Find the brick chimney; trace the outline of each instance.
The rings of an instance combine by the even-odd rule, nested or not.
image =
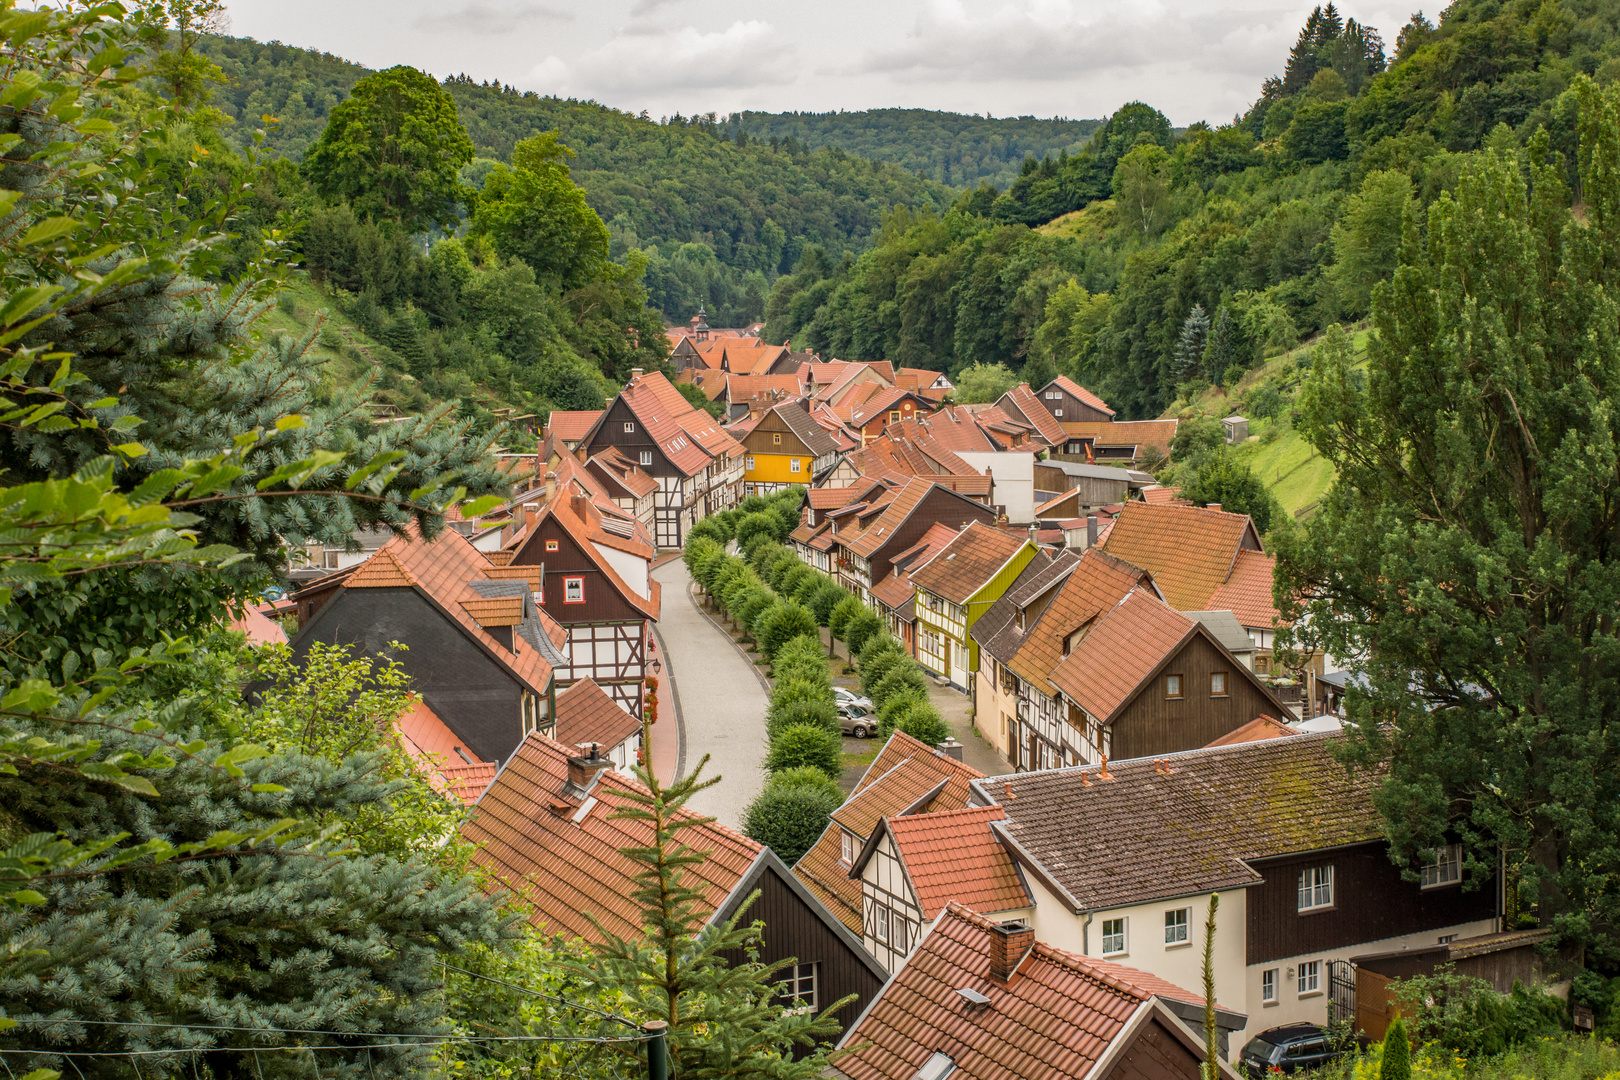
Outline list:
[[[1222,511],[1222,504],[1218,503],[1208,503],[1205,508],[1215,511]]]
[[[989,951],[990,955],[990,976],[1002,983],[1007,983],[1022,960],[1028,955],[1034,944],[1034,932],[1023,920],[1011,920],[994,925],[990,929]]]
[[[595,783],[600,773],[612,767],[612,760],[600,755],[597,744],[591,743],[586,754],[568,757],[567,762],[567,788],[564,793],[582,798]]]
[[[638,367],[631,369],[631,382],[634,382],[642,376],[644,372],[644,369]]]
[[[554,471],[547,471],[545,479],[546,502],[549,503],[555,498],[557,482],[557,478]]]
[[[1090,514],[1087,518],[1087,524],[1086,528],[1087,536],[1087,548],[1095,547],[1098,540],[1099,522],[1096,514]]]
[[[540,511],[541,504],[537,502],[527,502],[523,504],[523,526],[526,528],[532,528]]]

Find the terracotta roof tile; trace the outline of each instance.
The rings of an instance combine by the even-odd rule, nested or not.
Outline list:
[[[990,582],[1003,567],[1023,550],[1028,541],[1026,535],[1015,535],[974,521],[955,536],[949,544],[934,554],[927,562],[911,572],[912,581],[919,587],[953,603],[962,604]]]
[[[943,789],[918,811],[959,809],[967,805],[971,782],[984,774],[897,730],[889,739],[862,777],[848,801],[834,814],[835,820],[794,867],[794,874],[842,921],[857,934],[861,933],[860,883],[851,879],[841,859],[842,847],[840,821],[864,842],[879,820],[912,808],[920,798],[944,780]],[[898,771],[903,774],[863,798],[867,790]]]
[[[1179,422],[1175,420],[1140,421],[1116,421],[1110,422],[1061,422],[1061,428],[1067,437],[1090,438],[1098,446],[1151,445],[1167,455]]]
[[[521,745],[477,803],[474,816],[461,830],[474,847],[474,859],[489,872],[488,891],[509,891],[530,911],[530,921],[550,935],[601,941],[592,916],[609,932],[632,937],[640,932],[640,911],[632,897],[640,867],[620,851],[649,842],[650,830],[645,822],[613,818],[615,811],[631,804],[626,793],[645,788],[611,770],[603,772],[584,804],[564,799],[569,749],[537,732]],[[686,883],[702,892],[704,905],[712,912],[721,904],[762,851],[761,845],[712,821],[682,830],[682,841],[708,857],[685,871]],[[683,819],[695,822],[699,816],[684,811]]]
[[[1187,501],[1180,498],[1181,487],[1173,486],[1169,487],[1161,486],[1152,486],[1142,488],[1143,501],[1153,505],[1172,504],[1188,505]]]
[[[596,743],[604,752],[616,747],[640,730],[640,722],[613,701],[593,680],[585,679],[571,685],[556,697],[556,741],[564,745],[583,748]]]
[[[846,487],[821,487],[808,489],[808,500],[811,507],[818,510],[842,508],[861,490],[857,486]]]
[[[1116,415],[1114,410],[1098,395],[1063,375],[1059,375],[1048,384],[1065,391],[1093,408],[1112,416]]]
[[[362,588],[409,587],[418,583],[401,561],[391,545],[387,545],[365,560],[344,582],[346,588]]]
[[[1294,730],[1275,718],[1262,713],[1257,718],[1241,727],[1220,737],[1208,744],[1210,748],[1291,736],[1297,734]]]
[[[845,544],[852,552],[863,557],[868,557],[891,538],[896,530],[906,521],[935,485],[930,479],[912,478],[899,490],[882,511],[858,536],[851,539]]]
[[[931,920],[952,900],[984,914],[1009,911],[1030,906],[1031,900],[1007,852],[989,828],[989,821],[1005,819],[1002,807],[990,806],[886,818],[884,824],[900,853],[908,877],[922,907],[924,920]]]
[[[421,767],[435,788],[466,803],[474,801],[493,777],[498,765],[484,761],[465,746],[462,742],[419,697],[413,697],[411,705],[396,719],[394,727],[401,746]]]
[[[1153,505],[1133,501],[1125,505],[1103,547],[1110,553],[1151,571],[1167,602],[1178,610],[1212,610],[1212,595],[1228,578],[1247,535],[1250,543],[1258,544],[1250,519],[1243,515],[1184,505]]]
[[[1016,652],[1003,661],[1019,678],[1048,693],[1049,677],[1062,658],[1062,640],[1091,620],[1099,618],[1113,608],[1133,589],[1150,579],[1145,571],[1095,548],[1090,548],[1083,553],[1077,566],[1068,573],[1056,594],[1051,598],[1032,625],[1027,624]]]
[[[1049,673],[1046,680],[1100,721],[1106,723],[1168,655],[1197,630],[1197,622],[1171,609],[1147,588],[1135,587],[1118,605],[1100,615],[1094,626]]]
[[[584,438],[602,415],[602,410],[570,411],[557,410],[549,414],[546,427],[547,434],[569,442],[576,442]]]
[[[1071,1080],[1088,1074],[1138,1011],[1149,1007],[1158,987],[1182,1001],[1194,995],[1134,969],[1102,963],[1036,942],[1010,982],[990,976],[992,921],[953,903],[945,912],[839,1045],[860,1048],[837,1058],[837,1070],[853,1080],[912,1080],[935,1053],[944,1053],[954,1064],[953,1080]],[[988,1005],[970,1006],[957,991],[970,988],[989,997]]]
[[[1226,582],[1216,589],[1209,602],[1211,609],[1230,610],[1245,627],[1276,627],[1281,623],[1273,598],[1274,557],[1258,551],[1245,549],[1239,551]]]
[[[1382,770],[1350,772],[1333,754],[1337,734],[1300,735],[1108,764],[1110,779],[1103,780],[1096,765],[1001,776],[983,789],[1007,810],[1007,822],[996,824],[1085,910],[1245,886],[1261,877],[1243,861],[1374,841],[1382,837],[1381,820],[1370,798]]]
[[[896,570],[873,585],[869,591],[872,597],[891,611],[897,611],[915,602],[915,591],[909,577],[904,571]]]
[[[460,600],[460,606],[482,627],[506,627],[518,625],[523,621],[524,602],[522,596],[502,597],[483,597],[479,596]]]
[[[1027,608],[1032,601],[1057,586],[1079,562],[1079,555],[1067,549],[1052,556],[1039,551],[1007,591],[984,612],[969,630],[970,636],[999,663],[1007,664],[1023,640],[1024,630],[1018,626],[1016,616],[1020,608]]]
[[[1042,440],[1055,447],[1064,441],[1064,429],[1060,422],[1045,409],[1027,383],[1021,383],[1007,391],[996,404],[1005,408],[1008,403],[1021,414],[1024,421],[1034,428]]]

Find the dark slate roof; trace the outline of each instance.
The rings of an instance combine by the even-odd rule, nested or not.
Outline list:
[[[814,457],[820,458],[838,452],[838,443],[809,413],[800,402],[789,402],[778,406],[773,410]]]
[[[1014,617],[1018,609],[1062,581],[1079,563],[1079,555],[1065,549],[1052,558],[1040,551],[1024,569],[1011,587],[980,616],[969,630],[970,636],[997,661],[1005,665],[1021,644],[1023,632],[1018,629]]]
[[[1382,837],[1380,818],[1370,799],[1377,777],[1363,770],[1352,774],[1332,754],[1338,734],[1318,734],[1200,749],[1167,756],[1107,763],[1107,779],[1097,765],[1024,773],[974,783],[981,801],[1002,804],[1008,819],[991,825],[1010,845],[1014,857],[1077,912],[1245,887],[1261,880],[1248,861],[1376,841]]]

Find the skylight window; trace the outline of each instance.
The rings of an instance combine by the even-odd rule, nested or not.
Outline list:
[[[935,1052],[919,1070],[912,1080],[945,1080],[956,1071],[956,1065],[953,1059],[942,1052]]]

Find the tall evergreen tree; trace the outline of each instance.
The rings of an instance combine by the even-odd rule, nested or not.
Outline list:
[[[707,857],[684,843],[682,831],[714,819],[680,816],[692,795],[718,782],[719,777],[699,781],[707,756],[688,776],[666,788],[653,775],[636,769],[646,791],[632,791],[613,817],[641,823],[651,832],[646,845],[623,851],[642,865],[634,898],[642,909],[643,936],[629,939],[610,934],[592,960],[569,967],[623,1002],[624,1014],[637,1021],[661,1020],[666,1023],[672,1072],[685,1080],[758,1077],[791,1080],[820,1076],[829,1063],[826,1049],[811,1049],[839,1031],[831,1013],[848,1003],[848,998],[830,1004],[818,1014],[793,1010],[777,1000],[776,973],[790,961],[769,965],[754,962],[728,963],[723,952],[745,953],[758,947],[760,928],[742,923],[749,902],[723,924],[712,926],[703,893],[689,882],[688,871]]]
[[[1240,344],[1240,331],[1232,317],[1228,306],[1224,304],[1218,308],[1202,359],[1204,376],[1214,383],[1222,382],[1229,367],[1238,362]]]
[[[1205,351],[1210,325],[1208,317],[1201,304],[1195,304],[1184,320],[1175,353],[1175,370],[1173,381],[1179,384],[1194,376],[1197,372]]]
[[[1278,596],[1289,598],[1296,640],[1354,660],[1367,682],[1348,701],[1355,762],[1388,764],[1375,796],[1395,858],[1410,869],[1461,837],[1469,882],[1478,883],[1505,865],[1512,894],[1531,897],[1539,920],[1602,961],[1616,958],[1620,899],[1620,631],[1613,614],[1620,559],[1613,541],[1620,495],[1620,434],[1611,409],[1620,387],[1620,90],[1579,79],[1579,163],[1586,215],[1574,216],[1563,163],[1549,153],[1545,130],[1521,153],[1484,152],[1430,209],[1424,232],[1410,209],[1395,278],[1375,288],[1366,376],[1356,371],[1347,334],[1333,330],[1301,395],[1302,432],[1338,471],[1334,486],[1302,533],[1280,544]]]
[[[1309,86],[1320,67],[1317,52],[1320,41],[1320,31],[1323,14],[1319,5],[1313,10],[1290,52],[1282,82],[1282,89],[1285,94],[1299,93]]]

